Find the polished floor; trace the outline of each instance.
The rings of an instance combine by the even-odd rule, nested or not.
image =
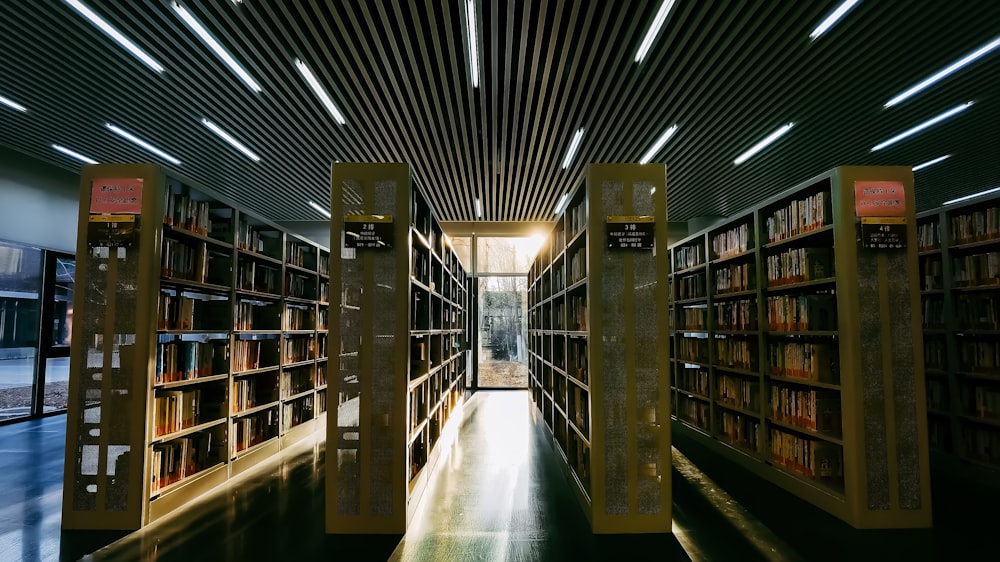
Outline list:
[[[533,418],[526,391],[479,392],[467,403],[455,443],[439,463],[405,537],[327,536],[323,524],[324,442],[314,441],[292,448],[276,462],[253,471],[175,515],[135,533],[59,532],[65,416],[0,426],[0,561],[71,560],[244,561],[261,560],[526,561],[647,559],[664,560],[985,560],[997,558],[998,494],[942,477],[935,478],[935,529],[911,531],[857,531],[746,472],[734,468],[675,431],[673,535],[599,538],[591,534],[559,464],[560,460]]]

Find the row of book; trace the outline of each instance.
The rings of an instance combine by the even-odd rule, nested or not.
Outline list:
[[[564,322],[565,316],[565,309],[566,307],[565,302],[560,300],[555,302],[552,307],[551,327],[555,330],[565,330]],[[542,328],[546,330],[546,325],[549,324],[548,319],[543,317]]]
[[[202,391],[199,387],[183,390],[157,391],[154,397],[154,436],[158,437],[182,430],[199,424],[201,417],[201,397]]]
[[[313,330],[314,309],[295,305],[286,305],[285,312],[283,319],[283,330]]]
[[[588,331],[588,306],[586,297],[577,295],[569,295],[568,300],[568,317],[567,328],[571,331]]]
[[[254,370],[266,367],[276,367],[278,363],[276,340],[250,340],[238,339],[233,342],[232,358],[232,367],[234,372]]]
[[[744,339],[722,338],[715,338],[716,350],[715,364],[722,366],[736,369],[749,370],[756,370],[758,357],[756,342]]]
[[[285,364],[309,360],[314,358],[314,352],[316,347],[316,343],[313,337],[288,337],[283,339],[282,344],[282,363]]]
[[[708,397],[710,391],[709,374],[708,369],[701,367],[684,367],[678,370],[675,383],[678,389]]]
[[[552,292],[558,292],[562,290],[566,287],[565,280],[565,273],[563,267],[555,267],[552,271],[552,280],[553,288]]]
[[[840,392],[831,390],[797,389],[774,384],[770,390],[770,410],[772,419],[800,427],[833,435],[841,435],[841,403]]]
[[[768,331],[784,331],[835,330],[837,325],[836,320],[836,301],[834,295],[826,293],[811,294],[767,296]]]
[[[981,295],[971,294],[957,296],[957,315],[956,319],[959,329],[974,330],[1000,330],[1000,294],[985,294]]]
[[[272,373],[266,376],[252,376],[233,380],[231,400],[231,413],[237,414],[258,406],[278,402],[277,373]]]
[[[1000,419],[1000,387],[994,386],[986,386],[982,384],[963,387],[963,393],[967,394],[963,400],[966,403],[968,412],[978,418],[983,419],[997,420]]]
[[[923,327],[926,329],[943,329],[945,320],[944,315],[944,299],[939,296],[938,298],[922,298],[922,309]],[[975,328],[975,324],[966,324],[962,323],[970,328]],[[962,317],[961,312],[958,316]]]
[[[232,446],[234,454],[242,451],[278,436],[279,413],[277,408],[269,408],[245,417],[233,420]]]
[[[261,254],[275,259],[281,260],[281,251],[280,238],[272,235],[279,232],[275,230],[261,228],[246,220],[241,220],[237,232],[237,247],[243,250]]]
[[[297,273],[289,272],[285,272],[285,295],[289,297],[307,299],[315,299],[316,295],[315,287],[316,279],[308,278]]]
[[[745,253],[752,247],[751,228],[749,224],[744,223],[712,237],[712,252],[715,259],[722,259],[739,255]]]
[[[208,431],[194,433],[165,443],[154,444],[152,448],[150,495],[154,496],[164,488],[187,477],[191,476],[222,461],[218,450],[219,440],[213,437],[213,432]]]
[[[945,340],[934,338],[936,339],[926,339],[923,346],[925,367],[930,369],[941,370],[946,370],[946,363],[947,346]]]
[[[960,367],[964,371],[969,372],[1000,375],[1000,342],[995,341],[973,341],[963,340],[959,342],[958,350]]]
[[[975,211],[965,214],[951,217],[951,239],[956,245],[1000,238],[1000,207],[995,206],[989,208]]]
[[[938,221],[931,221],[923,223],[917,225],[917,239],[918,251],[926,251],[939,248],[941,244],[940,225]]]
[[[697,400],[689,399],[682,394],[678,396],[677,413],[679,418],[695,426],[704,430],[708,430],[709,411],[709,407],[707,403]]]
[[[707,293],[705,277],[704,273],[700,273],[695,275],[681,277],[675,281],[677,285],[678,295],[678,300],[685,300],[697,298],[702,298],[706,297]]]
[[[836,384],[839,378],[838,351],[835,345],[828,343],[806,342],[792,342],[778,341],[768,343],[767,357],[771,375],[799,379]]]
[[[161,291],[158,296],[158,307],[157,330],[211,330],[216,329],[224,331],[229,330],[230,304],[227,299],[214,299],[207,296],[196,298],[182,294],[175,294]]]
[[[720,269],[714,270],[715,286],[715,290],[716,294],[722,294],[750,290],[755,287],[755,269],[753,263],[746,263],[742,264],[732,264]]]
[[[779,286],[787,284],[803,282],[828,278],[834,276],[832,248],[804,248],[792,248],[775,255],[768,255],[766,261],[768,286]]]
[[[589,436],[589,423],[590,419],[589,412],[589,397],[587,391],[574,385],[569,392],[569,396],[568,417],[582,433]]]
[[[161,269],[160,274],[162,278],[192,281],[200,283],[209,283],[228,286],[231,282],[231,256],[210,251],[204,242],[191,243],[168,238],[163,241],[161,255]]]
[[[581,382],[585,384],[589,384],[588,354],[588,344],[586,340],[575,338],[571,338],[568,343],[567,359],[567,373]]]
[[[319,301],[324,303],[329,302],[330,289],[329,288],[329,282],[325,281],[320,281],[319,285],[318,298]]]
[[[989,285],[1000,285],[1000,251],[989,252],[953,258],[953,279],[956,287],[984,286]]]
[[[759,382],[741,377],[719,374],[717,377],[717,393],[716,398],[719,402],[748,410],[756,411],[758,407],[760,388]]]
[[[278,330],[281,318],[280,309],[276,304],[270,303],[262,303],[258,301],[250,301],[242,300],[237,303],[235,316],[234,330]]]
[[[312,366],[296,368],[285,372],[281,378],[280,385],[281,395],[283,399],[315,388],[315,370]]]
[[[587,254],[585,245],[575,249],[569,256],[568,266],[569,268],[569,283],[573,284],[586,278],[587,276]]]
[[[587,207],[583,202],[567,209],[565,213],[567,221],[566,230],[566,238],[571,240],[573,238],[587,226]]]
[[[678,359],[700,363],[707,363],[709,359],[708,340],[703,338],[693,338],[683,337],[678,339]]]
[[[774,210],[772,215],[766,218],[767,242],[772,243],[822,228],[832,216],[829,209],[831,200],[829,193],[822,191],[803,199],[792,201],[788,206]]]
[[[676,272],[691,268],[705,263],[706,258],[704,248],[700,243],[694,245],[678,247],[674,249],[674,271]]]
[[[174,193],[169,189],[165,189],[164,224],[206,236],[210,234],[219,239],[226,239],[230,227],[231,219],[212,221],[209,212],[209,201],[197,201],[187,194]]]
[[[278,295],[279,284],[280,270],[276,267],[252,261],[243,260],[237,265],[237,277],[236,286],[239,290]]]
[[[938,290],[943,288],[943,263],[940,255],[932,255],[928,256],[921,256],[919,263],[920,267],[920,291]]]
[[[289,241],[287,245],[286,254],[286,262],[291,265],[306,269],[315,270],[315,265],[317,261],[316,248],[310,245],[304,244],[294,241]]]
[[[833,483],[843,482],[843,469],[842,448],[832,443],[801,437],[772,427],[769,432],[771,461],[776,464],[811,479]]]
[[[707,315],[707,309],[703,308],[699,308],[681,307],[681,324],[680,329],[685,330],[705,330],[708,328]]]
[[[301,400],[297,400],[282,406],[283,411],[282,418],[282,432],[286,432],[292,428],[311,420],[314,418],[314,403],[313,396],[310,395]]]
[[[737,300],[718,302],[714,303],[716,325],[719,330],[757,330],[757,303],[748,299]]]
[[[718,430],[719,436],[731,444],[755,454],[758,450],[760,422],[754,418],[737,413],[724,410],[720,412],[720,426]]]
[[[154,383],[158,384],[188,380],[226,373],[228,369],[229,347],[227,340],[211,340],[206,342],[177,340],[158,344],[156,354],[156,365],[154,379]]]

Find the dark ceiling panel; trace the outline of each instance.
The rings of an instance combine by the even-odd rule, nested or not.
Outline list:
[[[730,214],[838,164],[912,165],[949,153],[950,160],[916,174],[917,206],[928,209],[954,197],[1000,185],[1000,52],[995,52],[898,107],[882,109],[888,98],[999,36],[1000,2],[864,0],[827,34],[812,42],[807,33],[840,2],[780,0],[714,1],[678,0],[643,64],[632,60],[661,3],[657,1],[475,1],[480,59],[480,86],[471,87],[465,0],[336,1],[284,0],[205,1],[184,3],[262,86],[262,93],[250,92],[182,22],[166,0],[86,2],[167,68],[158,76],[60,1],[8,0],[0,3],[0,93],[29,107],[27,114],[0,108],[0,144],[74,171],[80,166],[49,147],[56,142],[105,162],[158,160],[103,128],[106,122],[117,124],[180,158],[179,172],[276,221],[321,219],[307,201],[329,202],[329,168],[333,161],[408,161],[444,221],[473,221],[478,198],[486,221],[549,221],[557,201],[583,180],[587,162],[636,162],[668,127],[677,123],[678,131],[653,159],[667,164],[671,220]],[[879,152],[871,146],[969,99],[977,103],[950,121]],[[337,125],[296,70],[294,60],[302,59],[319,78],[348,122]],[[741,166],[733,158],[787,121],[797,124],[782,140]],[[220,125],[261,156],[260,163],[249,160],[200,125],[203,117]],[[586,130],[579,151],[566,170],[561,165],[575,131]]]

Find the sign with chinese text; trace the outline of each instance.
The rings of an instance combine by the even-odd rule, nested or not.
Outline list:
[[[855,197],[856,217],[906,217],[906,197],[903,183],[895,181],[855,181]]]
[[[137,217],[132,214],[119,214],[117,215],[90,215],[89,220],[87,238],[88,247],[127,248],[134,246],[137,240],[138,232]]]
[[[90,214],[131,214],[136,215],[141,214],[143,185],[143,178],[100,178],[92,181],[92,193],[90,205]]]
[[[890,250],[906,248],[907,232],[907,223],[905,217],[862,217],[860,226],[862,247],[875,250]]]
[[[654,245],[654,228],[655,224],[653,216],[606,216],[606,235],[607,249],[652,249]]]
[[[388,249],[393,247],[393,219],[391,215],[347,215],[344,219],[345,232],[344,243],[346,248],[359,248]]]

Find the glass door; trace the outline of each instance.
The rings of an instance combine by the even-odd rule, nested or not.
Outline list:
[[[69,363],[71,329],[73,314],[73,302],[75,283],[75,256],[50,251],[46,253],[45,279],[42,312],[38,368],[38,376],[33,410],[35,416],[67,410],[68,402]]]
[[[6,242],[0,242],[0,422],[32,416],[32,410],[37,359],[44,251],[40,249]]]
[[[528,385],[527,340],[527,277],[522,275],[514,276],[478,276],[478,388],[502,388],[525,389]]]

